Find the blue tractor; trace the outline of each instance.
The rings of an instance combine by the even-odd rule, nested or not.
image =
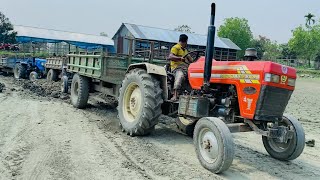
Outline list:
[[[30,58],[26,58],[16,59],[15,66],[13,71],[14,73],[14,77],[17,79],[27,79],[27,78],[33,81],[37,79],[42,78],[45,76],[45,67],[46,59],[36,58],[32,57]]]

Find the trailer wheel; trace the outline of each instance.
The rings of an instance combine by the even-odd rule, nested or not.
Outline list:
[[[133,136],[137,135],[138,136],[146,135],[153,131],[155,126],[159,121],[158,119],[162,112],[161,110],[161,106],[163,102],[162,92],[159,81],[154,77],[142,69],[134,69],[129,72],[126,76],[122,83],[122,87],[120,89],[118,112],[121,126],[123,131],[125,131],[128,135]]]
[[[283,116],[283,121],[278,124],[281,125],[289,126],[294,129],[294,134],[292,139],[289,139],[287,143],[282,143],[278,142],[277,143],[275,139],[263,136],[262,139],[264,146],[266,150],[270,155],[272,157],[276,159],[285,161],[287,160],[291,160],[295,159],[301,155],[305,146],[305,135],[304,130],[300,122],[295,118],[289,115],[284,114],[286,115]]]
[[[55,83],[58,79],[58,74],[57,70],[50,69],[47,74],[47,80],[48,82],[55,81]]]
[[[226,170],[231,166],[234,156],[234,145],[231,133],[230,131],[224,122],[218,118],[210,117],[201,118],[197,123],[195,127],[194,134],[193,138],[197,156],[202,166],[208,170],[214,173],[220,173]]]
[[[68,88],[69,90],[68,83],[68,77],[67,76],[63,76],[61,79],[61,92],[64,93],[68,93]]]
[[[73,106],[77,108],[82,109],[86,107],[89,95],[89,79],[86,77],[82,76],[78,74],[75,74],[73,77],[71,87],[71,101]]]
[[[32,81],[36,81],[38,78],[38,73],[34,71],[32,71],[29,76],[29,80]]]
[[[17,63],[14,69],[14,75],[15,79],[22,79],[26,78],[27,72],[27,66],[25,65],[23,65],[19,63],[18,65]]]

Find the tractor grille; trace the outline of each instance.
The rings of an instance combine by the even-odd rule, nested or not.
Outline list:
[[[282,118],[284,112],[293,91],[281,88],[270,86],[262,85],[260,95],[258,100],[255,115],[255,120],[269,121],[273,121]]]

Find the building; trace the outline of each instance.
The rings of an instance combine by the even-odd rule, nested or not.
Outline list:
[[[154,52],[154,58],[162,59],[166,59],[166,58],[170,52],[171,47],[177,43],[181,32],[170,30],[152,27],[150,27],[132,24],[127,23],[123,23],[112,39],[114,40],[116,52],[119,54],[129,54],[129,48],[132,44],[132,53],[135,55],[148,55],[148,54],[152,48]],[[216,49],[215,58],[217,60],[236,60],[237,51],[241,50],[238,46],[229,39],[216,37],[215,40],[215,45]],[[207,41],[207,35],[202,35],[190,33],[185,33],[189,36],[188,45],[188,51],[197,50],[205,50]]]
[[[47,29],[25,26],[14,26],[14,29],[17,33],[16,39],[22,48],[23,52],[27,52],[27,51],[48,53],[51,54],[64,55],[69,53],[69,51],[75,51],[78,47],[82,50],[94,50],[102,48],[107,49],[108,52],[114,53],[114,43],[112,39],[108,37],[102,36],[93,35],[71,32],[55,30]]]

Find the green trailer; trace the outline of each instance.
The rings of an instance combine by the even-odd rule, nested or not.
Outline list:
[[[168,61],[164,60],[153,59],[151,54],[148,58],[140,57],[135,57],[128,55],[107,55],[103,53],[95,53],[93,54],[83,53],[68,54],[67,71],[72,77],[72,81],[65,77],[62,79],[62,89],[67,89],[71,86],[71,101],[74,107],[82,109],[86,107],[90,92],[100,92],[123,100],[119,100],[119,104],[118,111],[126,113],[119,113],[120,123],[124,131],[131,135],[145,135],[151,132],[154,128],[158,121],[158,118],[161,114],[161,106],[164,101],[168,99],[167,74],[165,67]]]

